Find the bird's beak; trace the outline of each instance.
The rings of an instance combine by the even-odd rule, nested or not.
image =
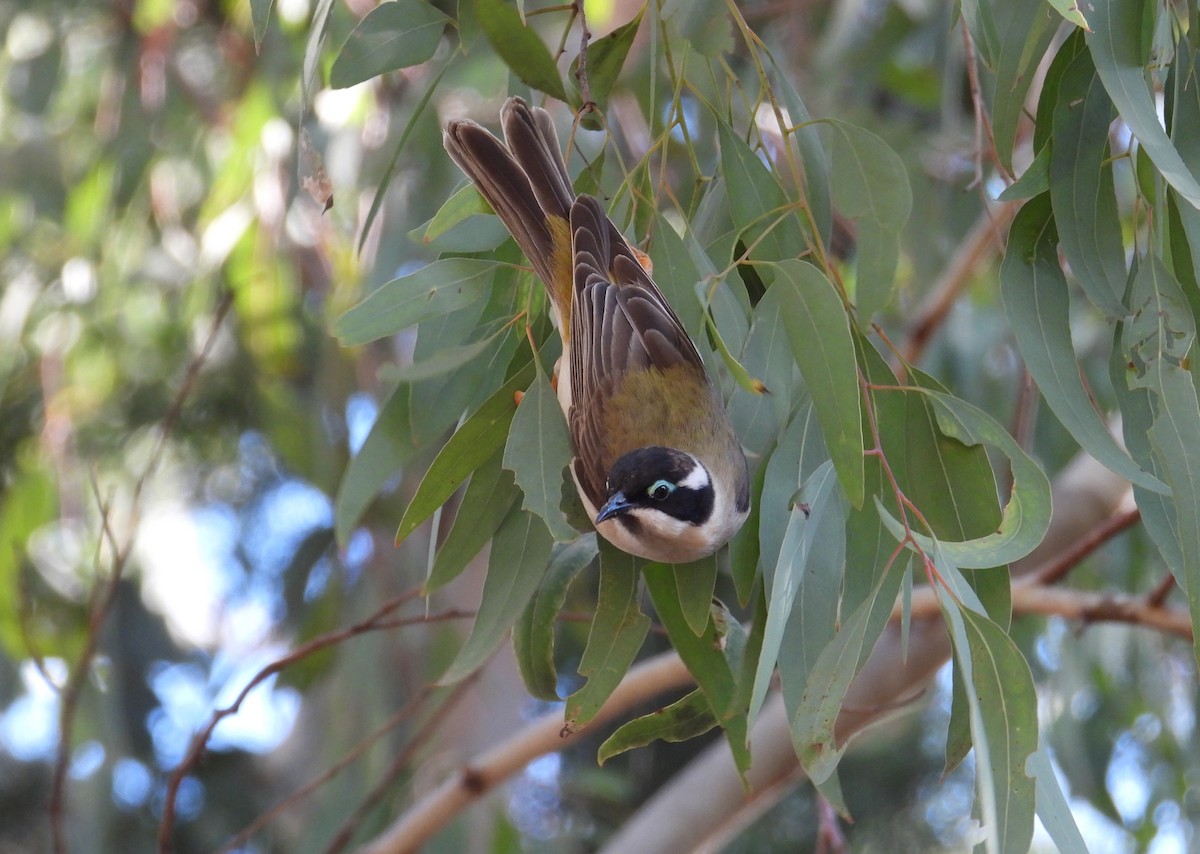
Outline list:
[[[630,502],[623,493],[617,492],[601,507],[595,519],[595,523],[598,524],[611,518],[625,513],[634,508],[635,505]]]

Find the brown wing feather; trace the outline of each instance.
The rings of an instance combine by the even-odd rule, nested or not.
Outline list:
[[[576,474],[590,499],[598,505],[605,497],[604,480],[611,461],[600,429],[605,402],[628,371],[689,366],[704,376],[703,361],[677,316],[635,256],[631,248],[594,198],[580,195],[570,210],[574,267],[574,293],[571,325],[575,338],[572,350],[571,375],[573,405],[569,424],[577,449]]]

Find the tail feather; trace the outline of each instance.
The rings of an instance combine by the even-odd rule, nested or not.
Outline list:
[[[444,146],[452,158],[467,175],[504,223],[544,283],[559,316],[560,328],[566,336],[570,316],[571,282],[569,211],[574,198],[565,164],[549,114],[539,108],[530,108],[522,99],[510,98],[501,113],[506,145],[478,124],[468,120],[452,121],[444,132]]]

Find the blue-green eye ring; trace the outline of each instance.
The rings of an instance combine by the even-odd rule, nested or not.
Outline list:
[[[653,499],[659,501],[664,500],[670,496],[676,488],[674,484],[668,481],[660,479],[653,483],[647,491],[647,494]]]

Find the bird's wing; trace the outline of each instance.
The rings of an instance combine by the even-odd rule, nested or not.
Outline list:
[[[571,371],[572,407],[570,425],[577,452],[576,474],[592,502],[602,502],[610,446],[604,445],[600,421],[606,400],[611,397],[625,375],[633,371],[690,366],[703,375],[703,361],[674,311],[596,199],[585,195],[575,200],[570,212],[574,269],[573,277]]]

